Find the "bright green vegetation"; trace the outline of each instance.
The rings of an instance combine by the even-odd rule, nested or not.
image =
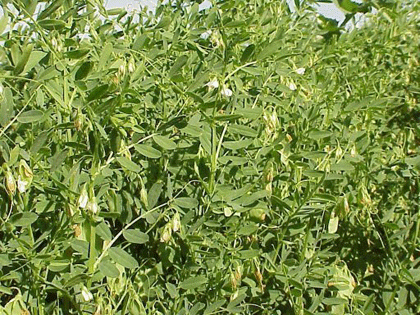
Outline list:
[[[335,1],[347,11],[347,21],[359,10],[367,17],[363,26],[350,32],[331,21],[317,17],[311,8],[303,4],[292,14],[283,0],[220,0],[211,8],[200,12],[197,4],[160,5],[155,15],[145,12],[130,14],[121,9],[106,12],[98,1],[66,0],[46,2],[40,9],[33,0],[1,1],[6,14],[0,21],[1,40],[0,55],[0,302],[0,314],[189,314],[420,314],[419,174],[420,168],[420,7],[417,1],[366,1],[359,6],[350,1]]]

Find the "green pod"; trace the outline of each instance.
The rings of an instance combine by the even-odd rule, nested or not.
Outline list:
[[[249,214],[249,218],[251,221],[258,222],[260,223],[264,221],[266,216],[265,210],[260,208],[254,208],[250,210]]]

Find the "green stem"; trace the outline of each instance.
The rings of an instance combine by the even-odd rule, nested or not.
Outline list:
[[[92,218],[89,219],[90,231],[90,236],[89,253],[88,270],[91,275],[93,274],[95,270],[96,252],[95,248],[96,236],[96,228],[95,223]]]

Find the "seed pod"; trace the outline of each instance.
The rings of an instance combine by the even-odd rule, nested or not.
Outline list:
[[[117,154],[119,152],[121,145],[121,136],[117,129],[114,128],[111,132],[110,135],[110,142],[111,150],[112,150],[114,154]]]
[[[146,190],[143,186],[140,191],[140,199],[143,204],[143,205],[146,209],[148,206],[148,195]]]

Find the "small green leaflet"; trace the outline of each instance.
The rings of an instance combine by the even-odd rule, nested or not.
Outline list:
[[[135,147],[135,150],[146,157],[154,159],[162,157],[161,156],[161,152],[154,148],[148,145],[144,144],[137,144],[133,147]]]
[[[188,60],[188,57],[184,55],[183,55],[179,57],[178,57],[172,67],[170,71],[169,72],[169,77],[172,77],[179,73],[184,65],[185,65]]]
[[[111,247],[108,252],[110,257],[116,262],[122,266],[131,269],[137,268],[138,266],[138,262],[128,253],[124,250],[120,248],[115,247]]]
[[[229,130],[230,132],[238,134],[242,136],[256,137],[258,134],[258,132],[250,127],[242,125],[233,124],[229,126]]]
[[[317,130],[319,131],[312,131],[309,133],[309,137],[314,140],[319,140],[325,138],[326,138],[332,135],[333,133],[329,131],[323,131]]]
[[[179,284],[179,286],[181,289],[188,290],[193,290],[206,283],[207,283],[208,279],[206,277],[202,276],[198,276],[196,277],[191,277],[185,280]]]
[[[50,172],[52,173],[56,171],[61,165],[65,160],[67,156],[68,152],[68,150],[58,150],[55,154],[51,159],[51,163]]]
[[[136,164],[127,158],[125,157],[117,157],[116,160],[124,169],[135,172],[137,173],[141,171],[141,170],[140,166]]]
[[[44,114],[42,111],[38,110],[32,110],[24,112],[17,117],[17,120],[21,123],[31,123],[39,121],[43,119],[44,115]]]
[[[26,212],[22,213],[17,213],[10,217],[10,223],[11,223],[16,226],[28,226],[35,222],[38,218],[38,216],[36,213],[30,212]]]
[[[102,240],[106,241],[110,241],[112,238],[112,233],[110,229],[107,224],[103,221],[96,226],[96,234],[102,238]]]
[[[61,20],[51,19],[44,19],[46,20],[39,21],[38,24],[43,28],[47,30],[59,30],[65,27],[66,23],[65,22]]]
[[[185,197],[179,197],[174,200],[174,203],[179,206],[183,208],[189,209],[196,208],[199,204],[198,200],[193,198]]]
[[[117,278],[120,274],[119,270],[111,261],[107,260],[104,259],[104,260],[100,262],[99,266],[99,270],[106,276],[112,278]]]
[[[257,60],[261,60],[270,56],[279,51],[279,50],[282,45],[282,43],[279,39],[268,44],[257,56]]]
[[[161,147],[166,150],[171,150],[176,149],[176,143],[167,137],[157,135],[153,137],[153,140]]]
[[[123,231],[123,235],[126,240],[131,243],[142,244],[148,242],[149,238],[149,237],[146,233],[142,232],[138,229],[130,229]]]
[[[3,99],[0,106],[0,124],[3,126],[7,125],[8,121],[9,122],[13,115],[13,94],[10,88],[6,87],[3,92]]]

